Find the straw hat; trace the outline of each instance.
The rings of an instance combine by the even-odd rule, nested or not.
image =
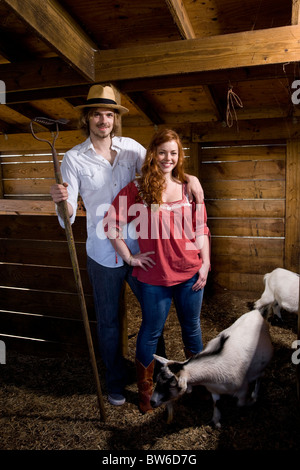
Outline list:
[[[87,98],[86,104],[74,107],[76,108],[97,107],[109,108],[118,110],[121,115],[130,112],[127,108],[117,104],[114,92],[110,86],[94,85],[90,89]]]

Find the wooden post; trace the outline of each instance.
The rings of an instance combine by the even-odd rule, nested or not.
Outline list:
[[[3,199],[4,197],[4,191],[2,177],[2,165],[1,167],[2,162],[2,158],[0,156],[0,199]]]
[[[287,142],[286,169],[286,222],[285,245],[285,268],[295,272],[300,273],[300,210],[299,206],[300,196],[300,140],[291,140]],[[297,392],[299,402],[300,400],[300,365],[296,365],[296,370]],[[300,341],[300,280],[299,283],[299,298],[298,321],[298,332],[297,337]]]
[[[285,268],[292,271],[299,273],[300,245],[300,210],[299,206],[300,196],[300,140],[289,140],[287,143],[286,166],[286,220],[285,243]]]

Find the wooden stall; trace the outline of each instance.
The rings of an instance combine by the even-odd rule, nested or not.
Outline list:
[[[2,0],[0,4],[2,22],[0,41],[0,83],[5,84],[5,93],[0,96],[0,337],[17,348],[52,353],[80,351],[86,347],[64,231],[59,227],[48,189],[54,180],[51,155],[46,145],[33,139],[29,127],[30,120],[38,116],[69,119],[68,124],[61,129],[56,146],[61,159],[65,151],[85,139],[77,129],[78,111],[73,107],[84,102],[90,86],[95,83],[111,83],[116,89],[119,101],[131,111],[122,120],[122,133],[146,146],[155,130],[162,126],[171,127],[178,131],[186,146],[186,171],[199,177],[203,186],[212,238],[212,260],[211,283],[230,290],[260,293],[263,288],[263,274],[277,267],[283,267],[299,273],[300,250],[300,133],[299,72],[300,46],[299,1],[266,0],[262,2],[249,1],[246,5],[238,0],[207,1],[171,0],[137,1],[113,3],[110,8],[101,0],[70,1]],[[74,231],[92,330],[95,335],[95,322],[92,298],[85,267],[85,208],[79,207]],[[48,130],[40,127],[40,137],[48,136]]]

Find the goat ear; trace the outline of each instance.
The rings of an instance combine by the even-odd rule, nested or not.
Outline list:
[[[170,361],[167,359],[160,356],[154,354],[153,357],[162,364],[168,364]]]
[[[181,392],[184,393],[187,389],[187,378],[184,376],[180,376],[178,380],[178,385],[181,389]]]

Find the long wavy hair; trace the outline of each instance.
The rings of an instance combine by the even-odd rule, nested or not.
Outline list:
[[[139,186],[139,190],[138,199],[144,201],[149,206],[152,204],[162,204],[162,194],[166,184],[163,173],[158,165],[157,147],[166,142],[175,141],[178,146],[178,162],[176,166],[172,171],[173,178],[178,180],[182,183],[186,182],[184,171],[184,150],[179,136],[175,131],[168,129],[163,129],[155,133],[148,147],[144,163],[142,167],[140,180],[138,180]]]

